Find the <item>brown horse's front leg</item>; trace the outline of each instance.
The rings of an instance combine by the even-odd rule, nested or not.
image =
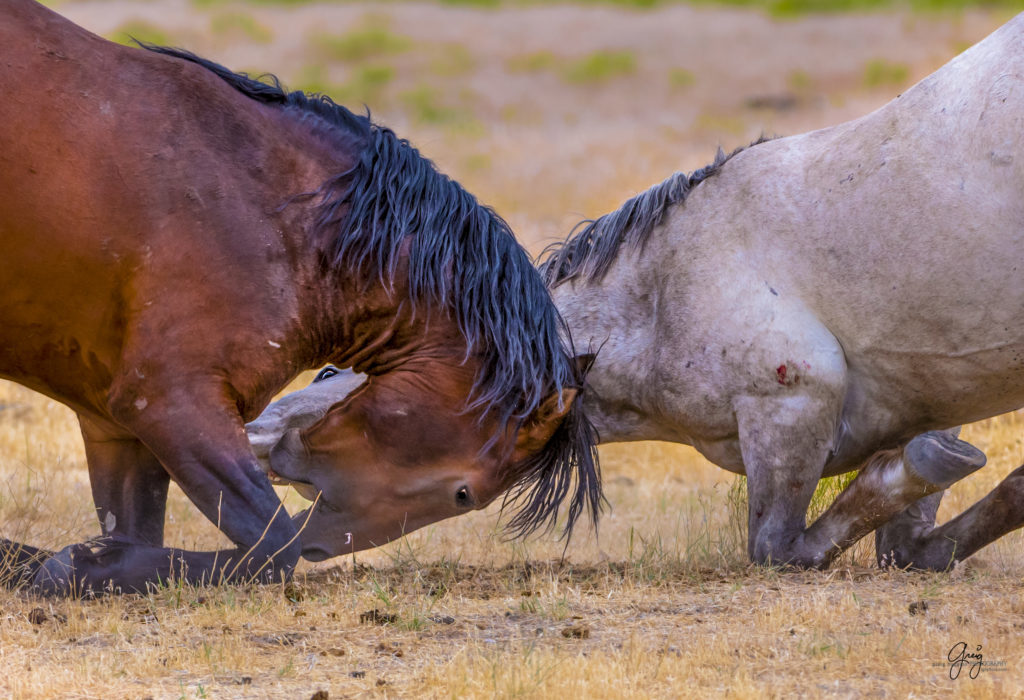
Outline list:
[[[146,593],[152,586],[166,584],[171,580],[187,582],[193,585],[216,585],[235,582],[268,582],[289,576],[292,567],[283,567],[280,561],[263,558],[264,565],[260,567],[252,553],[233,550],[200,552],[142,545],[113,537],[100,537],[88,543],[71,545],[49,557],[42,565],[35,565],[34,592],[46,595],[83,595],[92,596],[110,593]]]
[[[163,543],[164,518],[169,481],[169,476],[155,455],[136,438],[117,430],[114,426],[79,415],[86,452],[93,495],[103,535],[124,541],[161,547]],[[0,584],[9,588],[21,587],[34,581],[47,560],[56,556],[53,552],[6,540],[0,539]],[[48,567],[67,573],[71,550],[78,548],[80,562],[89,548],[84,545],[76,545],[61,552]]]
[[[235,548],[216,552],[190,552],[145,545],[117,536],[99,540],[91,546],[73,545],[54,556],[38,571],[34,582],[39,592],[65,594],[88,591],[145,590],[149,584],[158,584],[173,578],[195,584],[278,580],[290,576],[302,550],[296,529],[250,449],[237,410],[222,399],[228,392],[178,388],[157,401],[155,390],[140,415],[119,417],[119,422],[129,428],[148,447],[201,512],[235,543]]]
[[[158,547],[163,545],[165,513],[170,476],[155,455],[135,437],[111,426],[80,415],[80,423],[85,444],[92,493],[103,535]]]

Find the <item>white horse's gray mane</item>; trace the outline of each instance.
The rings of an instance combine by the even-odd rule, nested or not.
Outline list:
[[[668,207],[682,202],[697,185],[717,173],[725,162],[746,148],[766,142],[770,138],[763,135],[747,147],[739,147],[727,155],[720,146],[712,163],[689,174],[676,172],[665,180],[627,201],[617,210],[593,220],[581,221],[570,233],[566,240],[552,244],[542,252],[539,268],[547,285],[552,288],[568,280],[579,277],[589,280],[600,280],[617,256],[623,243],[631,248],[642,247],[655,226],[661,222]]]

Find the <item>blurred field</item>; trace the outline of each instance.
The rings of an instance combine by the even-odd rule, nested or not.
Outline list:
[[[328,697],[543,697],[1014,696],[1024,687],[1024,550],[1019,532],[984,551],[950,575],[883,573],[874,568],[873,545],[862,541],[831,572],[785,573],[746,565],[742,506],[733,478],[681,446],[644,443],[601,448],[610,505],[598,538],[581,528],[567,550],[552,538],[503,542],[495,508],[425,529],[380,550],[305,568],[292,586],[206,590],[173,587],[145,596],[93,601],[43,601],[0,591],[0,695],[12,697]],[[642,2],[561,4],[517,2],[329,3],[199,0],[73,0],[48,3],[81,24],[118,41],[128,36],[187,47],[238,70],[275,73],[290,86],[326,92],[354,108],[362,103],[505,217],[535,253],[582,218],[602,213],[673,172],[704,166],[720,143],[727,150],[764,134],[790,134],[831,124],[871,111],[1003,22],[1012,3],[953,13],[894,11],[807,16],[801,3],[741,3],[766,9]],[[0,382],[0,523],[4,537],[57,548],[98,534],[77,425],[70,411],[17,386]],[[955,488],[939,514],[943,520],[963,510],[1024,461],[1024,416],[1017,413],[968,427],[963,436],[986,451],[990,465]],[[173,486],[166,539],[175,545],[207,549],[225,542]],[[982,646],[986,662],[1004,662],[974,678],[949,679],[948,650],[959,641]],[[886,1],[842,4],[889,8]]]

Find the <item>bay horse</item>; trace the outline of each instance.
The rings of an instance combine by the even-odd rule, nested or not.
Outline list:
[[[543,275],[577,343],[599,350],[588,376],[584,404],[601,441],[661,440],[692,445],[713,463],[748,478],[749,557],[755,562],[824,568],[848,546],[875,529],[879,564],[943,570],[1024,523],[1024,466],[1014,471],[985,499],[938,529],[934,517],[943,489],[984,465],[985,455],[957,437],[957,426],[1024,406],[1024,19],[1021,15],[876,112],[848,123],[793,137],[759,141],[691,174],[677,173],[551,247],[542,264]],[[258,455],[294,420],[316,414],[357,386],[360,378],[344,375],[320,380],[334,383],[334,397],[325,385],[303,399],[287,396],[249,427]],[[807,527],[806,510],[819,479],[855,469],[861,472],[821,517]]]
[[[4,94],[0,110],[0,375],[71,406],[79,417],[102,537],[52,554],[5,541],[8,579],[32,582],[42,593],[141,589],[174,576],[189,582],[270,581],[289,576],[300,556],[315,561],[387,540],[428,523],[485,505],[512,487],[523,497],[516,521],[525,532],[553,521],[568,498],[568,530],[584,510],[596,514],[602,497],[592,434],[575,393],[583,382],[568,335],[538,272],[503,220],[388,129],[321,96],[285,91],[275,79],[260,82],[184,51],[150,46],[132,49],[103,40],[31,0],[6,0],[0,9]],[[327,362],[355,368],[370,377],[361,390],[288,445],[317,466],[297,477],[278,462],[280,475],[305,482],[320,494],[312,508],[289,518],[246,440],[244,427],[300,370]],[[235,546],[220,552],[193,552],[163,547],[165,502],[171,478]]]

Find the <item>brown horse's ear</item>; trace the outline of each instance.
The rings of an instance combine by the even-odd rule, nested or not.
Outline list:
[[[546,445],[553,435],[570,409],[579,392],[572,388],[564,388],[561,393],[561,402],[558,392],[554,392],[546,398],[523,424],[519,431],[516,442],[516,451],[522,455],[528,455],[538,451]]]
[[[575,356],[574,358],[577,374],[581,381],[585,378],[591,369],[596,358],[596,353],[588,353]]]

